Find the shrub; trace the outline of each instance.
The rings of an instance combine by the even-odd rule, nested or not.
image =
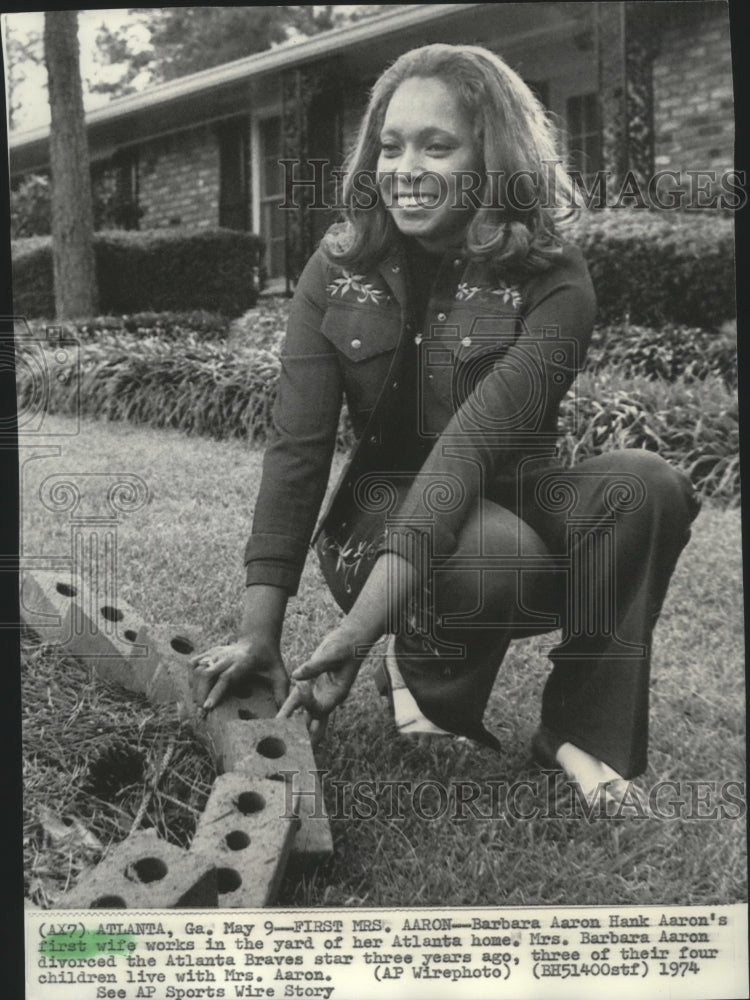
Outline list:
[[[251,346],[279,352],[286,332],[290,300],[281,296],[269,296],[262,299],[255,308],[232,321],[229,331],[228,340],[239,348]]]
[[[598,328],[594,332],[586,361],[586,371],[616,371],[625,376],[639,375],[673,381],[680,377],[687,381],[702,380],[711,375],[720,376],[728,385],[737,386],[737,358],[736,325],[726,322],[718,332],[669,324],[657,330],[649,327],[621,324]]]
[[[565,399],[561,408],[561,455],[571,463],[607,451],[625,448],[642,448],[656,452],[686,473],[701,494],[725,501],[738,502],[740,489],[738,404],[736,394],[714,375],[701,382],[689,382],[681,378],[671,383],[639,377],[629,379],[618,373],[599,372],[580,375],[572,394]]]
[[[139,339],[154,337],[169,341],[183,341],[192,334],[198,340],[217,340],[227,338],[231,322],[225,315],[204,310],[196,310],[188,312],[146,312],[120,316],[100,316],[89,319],[66,321],[59,325],[77,341],[100,340],[104,334],[127,334]],[[31,331],[36,337],[45,336],[50,321],[33,320],[28,324]]]
[[[11,239],[50,234],[50,179],[44,175],[33,174],[25,177],[11,190],[10,200]]]
[[[588,263],[598,300],[598,322],[605,324],[627,321],[656,327],[662,323],[685,324],[713,330],[736,315],[733,228],[732,220],[716,213],[654,212],[642,210],[612,209],[586,213],[565,227],[566,238],[580,247]]]
[[[211,310],[231,316],[239,315],[256,304],[259,288],[258,277],[262,242],[257,235],[224,229],[203,230],[166,229],[139,232],[115,231],[96,234],[94,241],[100,304],[103,312],[126,314],[159,310]],[[18,314],[33,317],[54,316],[54,301],[51,238],[38,237],[15,242],[13,246],[14,311]]]
[[[223,342],[208,343],[189,333],[179,342],[154,337],[142,339],[127,333],[105,333],[99,340],[81,344],[80,402],[72,368],[58,371],[58,377],[50,382],[49,412],[76,412],[106,418],[180,429],[188,433],[263,442],[268,434],[280,365],[276,353],[264,350],[237,350]],[[627,378],[618,373],[605,370],[581,375],[573,394],[566,399],[561,410],[561,454],[571,462],[614,449],[634,447],[657,451],[688,474],[701,493],[734,503],[739,495],[739,458],[738,407],[735,393],[716,375],[692,383],[681,377],[670,383],[641,376]],[[33,408],[38,390],[31,375],[39,365],[18,364],[19,409]],[[352,441],[350,424],[344,414],[339,429],[338,447],[347,447]]]

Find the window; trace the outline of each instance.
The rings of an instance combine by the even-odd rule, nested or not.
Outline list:
[[[584,177],[602,169],[602,138],[598,99],[598,95],[593,92],[568,98],[567,105],[568,152],[569,168],[580,172]]]
[[[249,123],[245,117],[220,124],[218,129],[219,161],[220,165],[219,226],[246,231],[250,227],[248,165]]]
[[[281,277],[285,272],[285,248],[286,244],[284,212],[279,209],[279,205],[284,199],[284,176],[279,161],[281,157],[281,118],[277,116],[259,121],[258,135],[259,139],[259,185],[260,233],[266,244],[266,263],[268,278]]]
[[[137,148],[130,148],[120,151],[115,160],[117,168],[117,221],[124,229],[137,229],[141,213],[138,206],[139,194],[139,160]]]
[[[138,229],[140,217],[143,213],[138,204],[139,196],[139,157],[137,147],[128,147],[116,151],[109,161],[93,163],[91,167],[91,176],[94,219],[95,229]]]

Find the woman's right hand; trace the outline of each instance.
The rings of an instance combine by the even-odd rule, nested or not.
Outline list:
[[[226,645],[216,645],[190,659],[190,664],[195,670],[197,681],[196,701],[206,711],[211,710],[233,686],[249,676],[260,676],[270,682],[277,705],[283,705],[289,690],[289,680],[282,660],[278,640],[264,636],[251,635]]]

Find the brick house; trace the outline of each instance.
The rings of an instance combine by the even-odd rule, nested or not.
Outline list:
[[[280,158],[323,159],[339,166],[354,133],[371,84],[389,62],[406,50],[427,42],[479,43],[497,51],[527,80],[563,128],[568,164],[585,175],[604,168],[619,176],[630,170],[644,179],[657,169],[728,171],[733,167],[733,98],[727,5],[720,0],[665,2],[575,2],[394,5],[394,10],[350,26],[300,40],[121,98],[87,115],[93,181],[109,184],[116,193],[117,223],[127,228],[218,225],[260,232],[265,239],[268,277],[291,283],[333,215],[313,208],[306,192],[298,209],[276,210],[284,195]],[[16,179],[48,167],[48,129],[14,133],[10,138],[11,175]]]

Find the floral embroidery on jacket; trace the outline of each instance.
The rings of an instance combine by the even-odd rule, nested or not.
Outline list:
[[[510,300],[514,308],[518,308],[521,304],[522,298],[518,288],[514,285],[508,285],[501,283],[498,288],[493,290],[491,294],[502,296],[504,304]]]
[[[387,299],[384,291],[376,287],[370,282],[364,280],[365,276],[361,274],[353,274],[344,268],[342,277],[335,278],[327,287],[329,294],[334,297],[338,292],[342,298],[351,292],[357,295],[356,301],[361,304],[370,301],[376,304],[381,304]]]
[[[355,546],[352,535],[342,543],[330,535],[324,535],[322,542],[322,551],[336,555],[336,564],[335,571],[343,575],[344,588],[347,593],[352,593],[350,577],[357,575],[364,562],[373,560],[382,547],[386,534],[385,530],[382,535],[373,541],[360,540]]]
[[[469,300],[480,290],[480,286],[469,286],[467,282],[462,282],[459,283],[456,293],[455,298],[460,301]]]
[[[487,289],[480,286],[470,285],[465,280],[458,284],[455,296],[456,300],[461,301],[467,301],[473,298],[477,293],[488,292],[493,295],[501,296],[504,303],[510,302],[515,309],[521,306],[522,298],[517,286],[501,283],[497,289]]]

